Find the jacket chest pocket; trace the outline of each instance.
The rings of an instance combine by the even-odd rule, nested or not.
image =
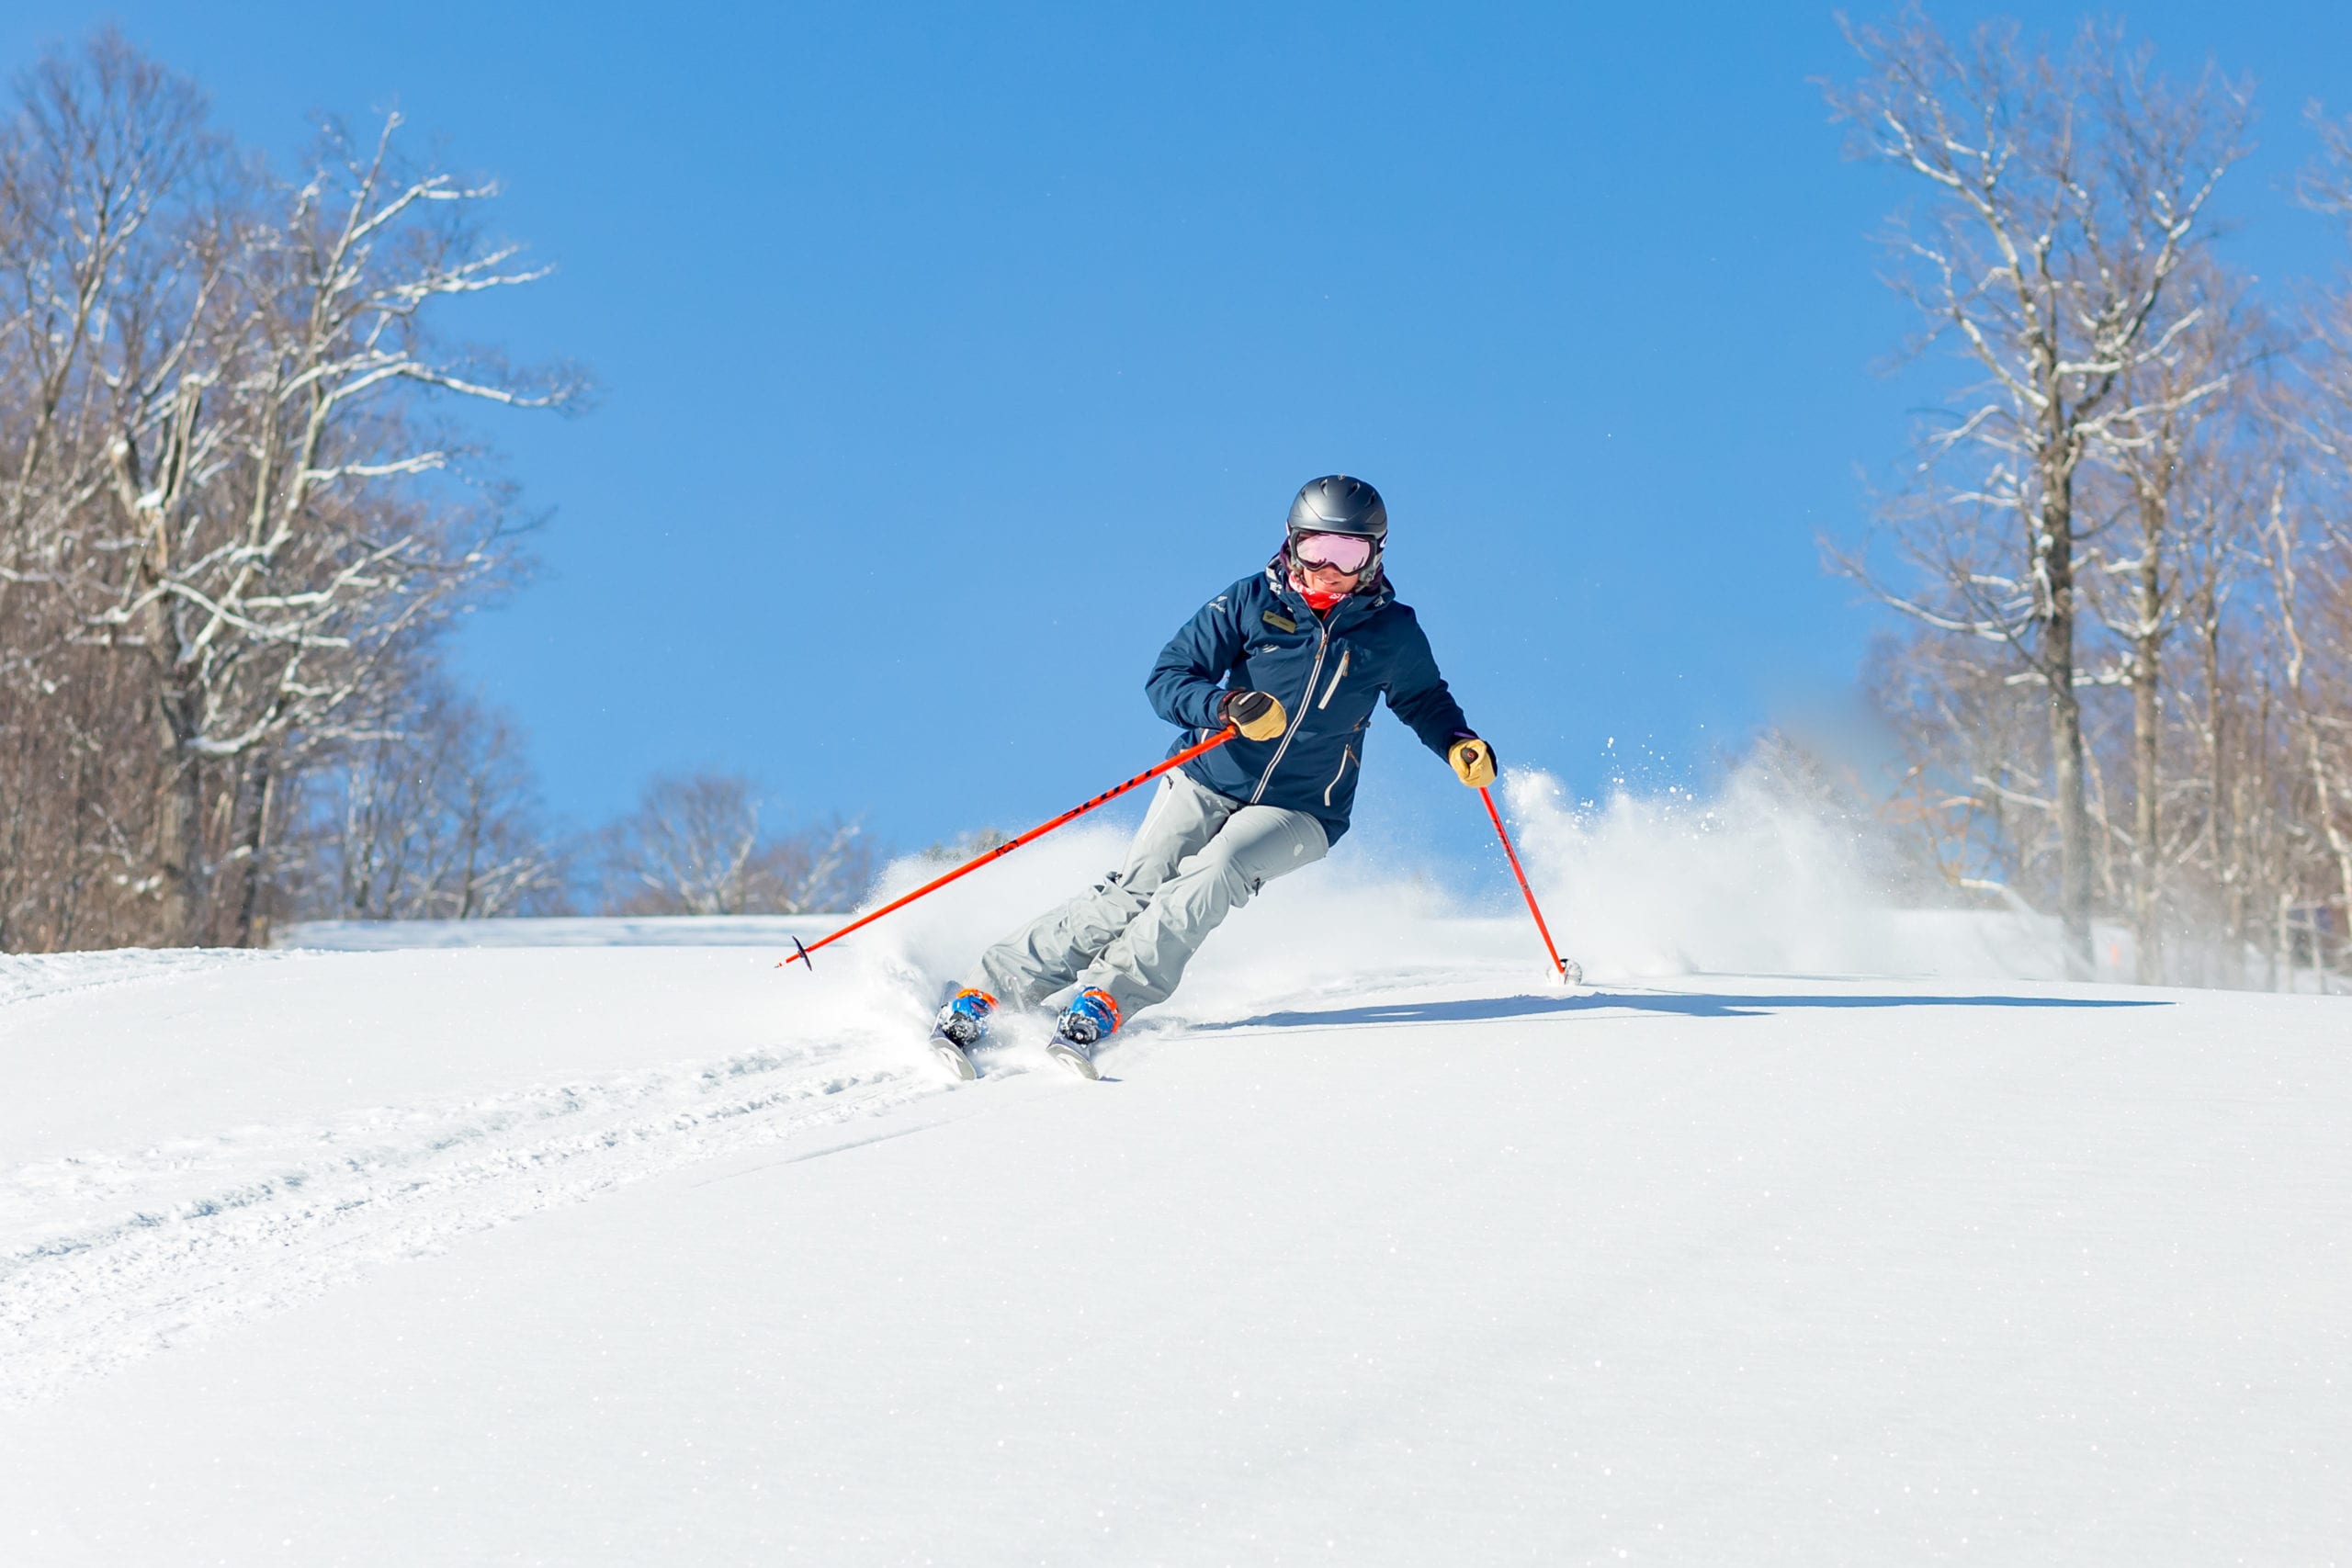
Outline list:
[[[1379,700],[1381,682],[1372,656],[1362,649],[1338,642],[1319,674],[1310,703],[1315,728],[1322,734],[1344,728],[1363,728]]]
[[[1313,705],[1317,710],[1329,710],[1340,688],[1346,682],[1353,661],[1353,649],[1343,641],[1335,646],[1335,650],[1327,650],[1325,671],[1321,677],[1319,696],[1313,693],[1308,694]],[[1329,656],[1331,651],[1336,651],[1336,660]]]
[[[1254,639],[1247,648],[1242,663],[1241,676],[1250,688],[1270,692],[1290,705],[1314,667],[1317,639],[1309,636],[1292,637],[1269,634]]]

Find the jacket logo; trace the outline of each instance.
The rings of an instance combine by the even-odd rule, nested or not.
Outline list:
[[[1263,622],[1285,632],[1296,632],[1297,624],[1270,609],[1261,612]]]

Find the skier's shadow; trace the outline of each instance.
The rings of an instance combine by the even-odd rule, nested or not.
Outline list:
[[[2096,1010],[2152,1008],[2177,1005],[2166,998],[2099,998],[2003,995],[1815,995],[1738,996],[1702,993],[1631,991],[1581,993],[1566,996],[1521,995],[1436,1001],[1381,1003],[1318,1010],[1284,1010],[1226,1022],[1225,1028],[1290,1028],[1377,1024],[1468,1022],[1552,1016],[1613,1009],[1703,1018],[1760,1017],[1785,1010],[1934,1008],[1973,1008]]]

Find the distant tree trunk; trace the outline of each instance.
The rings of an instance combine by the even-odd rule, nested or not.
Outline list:
[[[247,771],[243,821],[239,836],[237,863],[241,886],[234,944],[249,948],[266,947],[269,936],[266,894],[270,885],[269,865],[272,802],[276,788],[276,771],[266,758],[256,755]]]
[[[462,865],[458,878],[458,896],[456,918],[461,919],[475,918],[478,895],[483,828],[487,818],[486,790],[481,776],[469,776],[463,787],[464,804],[461,821]]]
[[[2136,584],[2134,636],[2131,644],[2131,679],[2133,699],[2133,747],[2135,798],[2132,888],[2135,939],[2135,978],[2142,984],[2160,984],[2165,977],[2161,899],[2158,883],[2161,873],[2161,804],[2162,682],[2165,585],[2163,579],[2164,544],[2167,521],[2161,500],[2143,489],[2139,499],[2143,537]]]
[[[2217,607],[2210,597],[2201,605],[2199,643],[2207,707],[2205,727],[2207,814],[2204,830],[2210,876],[2218,886],[2225,975],[2244,985],[2244,880],[2237,869],[2237,811],[2228,763],[2227,710],[2222,693],[2222,626]]]
[[[2291,993],[2295,990],[2295,970],[2291,942],[2291,913],[2293,902],[2292,888],[2280,890],[2275,907],[2273,947],[2276,957],[2273,966],[2273,989]]]
[[[2347,833],[2345,823],[2346,811],[2352,808],[2336,784],[2334,768],[2316,720],[2307,720],[2303,727],[2304,742],[2316,804],[2315,813],[2333,862],[2339,893],[2347,910],[2352,910],[2352,833]],[[2319,931],[2314,923],[2312,933],[2314,965],[2323,967]]]
[[[162,702],[157,723],[164,773],[157,823],[157,858],[163,939],[170,945],[202,945],[209,890],[203,840],[203,770],[200,758],[185,744],[194,727],[178,711],[180,701],[169,695]]]
[[[2073,978],[2090,978],[2093,973],[2091,930],[2093,853],[2081,705],[2074,680],[2077,667],[2074,484],[2077,450],[2069,432],[2059,435],[2046,447],[2041,461],[2046,484],[2035,554],[2041,586],[2038,653],[2048,692],[2052,761],[2052,791],[2061,839],[2061,914],[2065,966]],[[2062,425],[2066,417],[2061,402],[2052,400],[2051,417]]]

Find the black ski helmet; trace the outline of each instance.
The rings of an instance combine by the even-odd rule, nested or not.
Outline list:
[[[1287,525],[1287,545],[1294,548],[1301,534],[1322,533],[1351,536],[1368,538],[1374,547],[1362,575],[1368,580],[1379,571],[1387,527],[1387,513],[1379,492],[1368,482],[1344,475],[1329,475],[1312,480],[1299,491],[1290,509]]]

